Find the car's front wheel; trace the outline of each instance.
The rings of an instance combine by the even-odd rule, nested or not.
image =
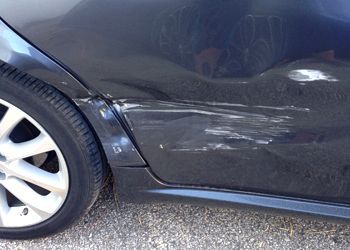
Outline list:
[[[84,118],[70,101],[58,91],[52,87],[12,68],[5,64],[0,64],[0,237],[7,238],[30,238],[42,236],[57,232],[69,225],[85,212],[93,204],[100,190],[103,180],[103,168],[100,151],[93,133]]]

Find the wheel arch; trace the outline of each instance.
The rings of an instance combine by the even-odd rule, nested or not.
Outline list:
[[[27,74],[50,85],[58,90],[74,103],[78,111],[82,113],[89,124],[104,152],[109,165],[121,167],[126,166],[145,166],[146,164],[138,150],[135,146],[122,121],[118,116],[117,112],[112,105],[109,105],[109,101],[97,92],[86,85],[79,77],[56,60],[43,52],[21,36],[0,18],[0,63],[2,62],[16,70]]]
[[[91,89],[85,84],[71,71],[65,67],[62,66],[58,61],[47,55],[24,38],[22,37],[3,20],[0,17],[0,60],[12,66],[25,73],[27,73],[53,86],[72,99],[77,98],[85,98],[93,96],[97,94],[94,90]]]

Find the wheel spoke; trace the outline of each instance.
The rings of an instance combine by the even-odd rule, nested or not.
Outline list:
[[[40,211],[50,214],[54,213],[57,206],[57,200],[53,199],[49,196],[43,196],[34,191],[31,187],[22,180],[15,177],[9,177],[1,184],[12,194],[18,199],[26,205]]]
[[[69,179],[69,175],[66,163],[63,155],[58,146],[46,130],[32,117],[24,111],[9,103],[4,100],[0,99],[0,104],[7,109],[0,118],[0,227],[13,228],[35,225],[49,218],[63,205],[68,193]],[[58,168],[59,172],[53,173],[39,167],[45,162],[51,151],[56,153],[51,155],[56,158],[47,165],[51,168]],[[38,135],[34,138],[18,142],[13,138],[25,138],[26,135]],[[24,119],[26,122],[21,123]]]
[[[3,145],[2,150],[1,152],[6,156],[7,160],[12,161],[18,159],[22,159],[43,153],[51,151],[55,149],[55,145],[51,138],[47,135],[43,133],[40,134],[40,135],[33,139],[25,142],[17,143],[9,142]]]
[[[23,160],[19,160],[12,163],[7,167],[6,166],[6,171],[10,176],[14,176],[40,187],[52,192],[60,193],[65,191],[65,187],[64,183],[60,178],[59,173],[51,173],[37,167]]]
[[[6,220],[9,209],[9,208],[7,200],[6,191],[3,186],[0,185],[0,218],[1,224],[2,226],[6,225]]]
[[[2,118],[0,122],[0,141],[6,140],[12,131],[21,120],[23,120],[24,117],[22,112],[18,109],[14,107],[9,107],[5,114]]]

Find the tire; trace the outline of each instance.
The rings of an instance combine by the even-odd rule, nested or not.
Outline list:
[[[39,130],[40,136],[43,132],[39,128],[44,129],[57,147],[55,151],[45,153],[45,162],[39,167],[41,168],[49,158],[57,158],[56,161],[51,159],[49,165],[53,162],[59,167],[51,173],[57,175],[55,171],[59,171],[61,180],[65,180],[66,186],[59,191],[59,195],[52,197],[60,197],[61,205],[57,206],[57,210],[46,218],[47,211],[38,214],[45,218],[37,223],[21,226],[20,222],[15,226],[4,226],[8,213],[1,218],[0,238],[25,239],[46,236],[63,230],[88,211],[96,199],[103,183],[103,178],[105,171],[98,143],[89,125],[70,100],[53,87],[18,70],[6,64],[0,62],[0,102],[2,101],[7,111],[11,105],[29,115],[34,120],[32,124],[17,125],[16,129],[11,132],[12,137],[22,137],[35,136],[35,129]],[[6,179],[5,185],[0,179],[0,184],[6,192],[7,203],[10,203],[10,196],[15,200],[19,200],[22,206],[28,205],[13,194],[9,195],[6,186],[12,178],[21,181],[5,172]],[[27,185],[40,194],[41,190],[34,185]],[[18,132],[30,130],[31,126],[36,124],[35,121],[39,125],[30,132]],[[36,156],[23,160],[32,163]],[[36,204],[31,201],[30,207],[41,208]],[[19,216],[28,216],[28,210]],[[1,131],[1,111],[0,113],[0,133]],[[0,143],[0,158],[2,148]],[[24,176],[26,182],[29,178]],[[0,170],[0,178],[2,173]]]

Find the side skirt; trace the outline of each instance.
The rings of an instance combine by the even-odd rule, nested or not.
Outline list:
[[[339,223],[350,222],[350,206],[341,204],[329,203],[307,200],[265,195],[243,192],[235,192],[227,190],[175,185],[165,183],[157,179],[152,173],[149,168],[125,167],[112,167],[114,177],[115,189],[115,194],[118,201],[127,202],[140,202],[144,203],[157,202],[168,202],[173,203],[177,202],[195,204],[201,205],[233,207],[256,210],[261,211],[274,212],[293,215],[295,214],[302,215],[313,218],[320,217]]]

